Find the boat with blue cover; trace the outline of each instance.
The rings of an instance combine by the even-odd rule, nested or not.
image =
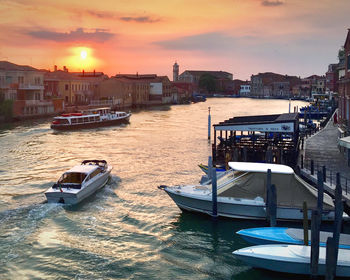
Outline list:
[[[249,243],[258,245],[273,244],[284,244],[305,245],[303,240],[304,236],[304,230],[298,228],[276,227],[263,227],[259,228],[242,229],[236,233]],[[339,248],[350,249],[350,234],[340,234],[339,244]],[[333,232],[320,231],[320,247],[326,247],[327,238],[333,236]],[[309,230],[308,234],[311,236],[311,232]],[[308,242],[311,244],[311,241]]]

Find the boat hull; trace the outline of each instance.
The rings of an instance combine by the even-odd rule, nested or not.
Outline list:
[[[279,272],[295,274],[301,274],[305,275],[310,274],[310,258],[311,248],[310,246],[290,245],[261,245],[259,246],[253,246],[234,251],[233,255],[250,266],[269,270]],[[339,249],[338,260],[336,271],[336,276],[345,277],[350,277],[350,250],[343,249]],[[319,256],[318,275],[325,275],[326,269],[325,261],[326,257],[326,247],[320,247]]]
[[[260,200],[252,200],[235,198],[221,197],[217,197],[217,212],[218,216],[230,218],[249,219],[259,220],[266,219],[267,215],[266,210],[266,204]],[[212,209],[213,205],[211,196],[203,195],[194,196],[177,190],[170,187],[163,188],[180,209],[212,215]],[[298,208],[282,207],[277,207],[277,213],[276,218],[279,220],[283,220],[296,221],[303,220],[303,214],[302,209]],[[334,221],[334,211],[330,211],[322,214],[322,221]],[[308,212],[309,219],[311,219],[311,209]]]
[[[304,230],[297,228],[271,227],[264,227],[260,228],[256,228],[242,229],[236,233],[249,243],[258,245],[275,244],[283,244],[300,245],[304,245]],[[350,249],[350,235],[346,234],[340,234],[339,247],[345,249]],[[320,231],[320,246],[324,247],[326,246],[327,238],[333,236],[333,232]],[[311,236],[311,230],[308,231],[308,236]],[[311,241],[309,241],[309,245],[311,245]]]
[[[51,124],[51,129],[58,130],[73,130],[89,128],[93,128],[100,127],[117,125],[125,123],[129,123],[130,117],[130,116],[127,117],[118,119],[108,120],[104,120],[96,122],[87,123],[71,124],[66,125],[62,124]]]
[[[48,203],[60,203],[67,204],[71,205],[79,203],[90,196],[98,190],[105,186],[109,179],[111,168],[110,168],[93,182],[87,186],[77,191],[75,190],[71,190],[61,191],[57,188],[55,189],[51,188],[47,191],[45,193]]]

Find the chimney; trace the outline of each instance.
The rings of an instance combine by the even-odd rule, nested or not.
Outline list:
[[[95,72],[96,73],[94,68],[94,70],[93,74],[94,72],[93,76],[95,76]]]
[[[54,71],[55,71],[59,70],[57,69],[57,65],[54,65]]]
[[[67,70],[66,66],[63,66],[63,71],[66,72],[67,72]]]
[[[82,74],[84,77],[84,73],[85,73],[83,69]]]

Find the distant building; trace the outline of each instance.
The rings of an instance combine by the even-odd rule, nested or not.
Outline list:
[[[155,74],[141,74],[143,75],[135,74],[119,74],[107,80],[102,81],[99,85],[98,90],[98,99],[103,100],[114,100],[113,105],[130,106],[138,107],[150,105],[176,103],[177,101],[177,93],[173,89],[172,83],[167,76],[158,76]],[[114,103],[117,99],[118,104]]]
[[[189,101],[190,101],[191,97],[192,97],[193,93],[197,91],[196,86],[196,85],[192,83],[182,82],[176,81],[178,82],[172,82],[172,85],[173,89],[177,94],[178,100],[177,98],[177,103],[185,103]]]
[[[195,86],[199,87],[199,83],[202,76],[207,74],[213,77],[214,77],[216,86],[218,93],[231,94],[233,94],[234,87],[233,76],[231,73],[223,71],[214,71],[194,70],[187,70],[180,74],[179,77],[178,81],[183,82],[191,83],[197,85]]]
[[[89,72],[85,72],[84,70],[81,72],[69,72],[72,74],[78,77],[82,80],[84,80],[89,83],[92,91],[92,98],[95,98],[97,95],[97,91],[99,83],[109,78],[108,77],[108,76],[102,72],[98,72],[94,70],[95,71]]]
[[[176,61],[175,64],[173,66],[173,82],[175,82],[179,80],[179,66]]]
[[[240,94],[241,85],[246,83],[245,81],[237,79],[235,79],[232,84],[233,86],[232,90],[230,90],[232,95],[239,96]]]
[[[292,88],[296,85],[302,83],[299,77],[293,76],[283,75],[270,72],[266,72],[264,73],[260,73],[256,75],[251,75],[251,95],[257,97],[263,97],[284,98],[288,98],[292,97],[293,93],[292,92]]]
[[[345,75],[339,78],[339,118],[340,124],[342,129],[346,135],[350,135],[350,28],[348,31],[344,46],[344,65]]]
[[[18,118],[34,116],[48,115],[54,112],[54,107],[52,101],[45,100],[44,95],[44,72],[29,66],[24,66],[15,64],[5,61],[0,61],[0,100],[13,100],[13,116]]]
[[[134,91],[136,90],[131,82],[120,78],[112,77],[99,83],[97,90],[97,95],[92,103],[98,105],[98,104],[103,105],[107,105],[113,107],[132,107],[133,103],[132,95],[135,95]]]
[[[251,84],[246,82],[245,84],[241,84],[240,87],[239,95],[242,96],[249,97],[250,95],[251,90],[250,85]]]
[[[338,92],[338,64],[329,64],[328,69],[328,70],[326,73],[326,81],[325,90],[328,92]]]
[[[70,73],[67,68],[64,67],[64,70],[58,70],[55,68],[56,71],[50,72],[45,73],[44,80],[45,90],[45,94],[46,98],[62,98],[66,106],[79,105],[88,105],[93,98],[95,90],[96,80],[88,79],[81,77],[75,73]]]

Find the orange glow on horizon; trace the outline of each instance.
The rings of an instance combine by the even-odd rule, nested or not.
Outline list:
[[[94,56],[94,51],[96,51],[92,48],[79,46],[80,47],[73,47],[69,48],[69,56],[62,58],[69,67],[69,69],[71,69],[74,71],[80,71],[84,70],[87,71],[91,71],[95,69],[98,69],[102,64],[100,60]]]

